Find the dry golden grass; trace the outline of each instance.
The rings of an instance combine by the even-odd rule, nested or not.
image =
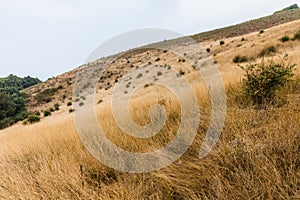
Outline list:
[[[300,199],[300,85],[298,80],[292,89],[286,90],[288,103],[281,107],[264,110],[256,110],[249,106],[241,109],[238,98],[240,89],[241,70],[231,61],[236,54],[255,54],[268,43],[259,40],[274,42],[284,34],[291,34],[299,27],[300,21],[291,23],[283,25],[275,29],[269,29],[261,36],[255,33],[245,36],[248,46],[253,42],[257,42],[256,47],[241,50],[232,46],[225,47],[221,50],[216,48],[212,51],[220,51],[215,57],[218,62],[221,73],[226,84],[228,99],[228,105],[225,126],[219,142],[209,155],[203,159],[198,158],[200,146],[207,129],[210,115],[210,100],[207,96],[207,91],[201,83],[197,85],[196,76],[189,74],[191,80],[196,91],[201,109],[201,123],[194,142],[185,154],[173,164],[161,170],[145,174],[134,174],[122,173],[104,166],[91,156],[83,147],[76,132],[74,123],[70,114],[63,112],[30,126],[16,126],[0,131],[0,199],[7,199]],[[142,92],[147,98],[147,102],[135,97],[132,101],[131,113],[134,120],[139,124],[149,124],[148,111],[149,106],[159,101],[167,106],[168,115],[172,116],[161,133],[150,140],[136,139],[125,135],[115,126],[109,105],[106,101],[97,106],[97,117],[108,136],[112,141],[127,150],[145,152],[161,147],[173,138],[179,123],[179,104],[171,94],[161,99],[160,95],[168,93],[163,89],[158,93],[151,93],[151,87]],[[300,47],[299,42],[282,44],[279,49],[290,54],[291,62],[300,65],[299,54]],[[235,39],[225,40],[226,44]],[[79,171],[82,164],[83,174]]]
[[[228,89],[229,105],[224,131],[217,145],[211,153],[204,159],[198,159],[198,153],[202,138],[207,128],[204,122],[199,128],[198,134],[193,144],[182,158],[167,168],[147,174],[141,174],[137,175],[117,172],[102,165],[90,156],[83,148],[77,136],[70,116],[62,116],[56,123],[44,122],[23,128],[15,127],[5,130],[0,139],[1,155],[0,171],[1,175],[0,190],[1,197],[6,199],[25,198],[36,199],[40,198],[47,199],[184,199],[253,199],[257,198],[272,199],[295,199],[300,198],[300,158],[299,115],[300,111],[299,84],[295,91],[289,95],[289,103],[283,107],[260,111],[249,108],[240,109],[234,98],[238,90],[232,86]],[[117,130],[113,128],[110,131],[110,137],[119,144],[131,143],[131,150],[140,150],[141,143],[132,142],[131,138],[120,138]],[[79,168],[82,164],[86,175],[83,187]],[[96,170],[100,172],[101,186],[97,186]],[[103,126],[111,126],[111,119],[107,118]],[[103,105],[98,109],[103,111],[107,108]],[[174,129],[172,127],[168,127],[166,131]],[[157,138],[156,142],[160,143],[161,139]],[[203,112],[204,117],[210,114]],[[141,116],[146,113],[137,113]]]

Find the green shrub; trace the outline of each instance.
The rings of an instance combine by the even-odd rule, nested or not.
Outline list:
[[[207,48],[206,51],[208,53],[210,53],[211,49],[209,48]]]
[[[72,102],[68,102],[67,105],[68,106],[72,106]]]
[[[300,30],[294,35],[293,40],[300,40]]]
[[[37,84],[41,82],[39,79],[30,77],[29,76],[22,78],[16,76],[12,74],[4,78],[0,78],[0,129],[5,128],[19,121],[23,120],[29,116],[26,110],[25,103],[29,101],[30,98],[26,99],[28,96],[22,90],[31,86]]]
[[[50,112],[54,112],[55,110],[55,109],[51,107],[49,110]]]
[[[44,117],[50,116],[51,114],[52,113],[48,110],[45,110],[44,113]]]
[[[289,41],[291,39],[287,36],[284,36],[281,38],[280,39],[283,43]]]
[[[185,73],[181,68],[179,71],[180,76],[181,75],[185,75]]]
[[[55,105],[54,103],[54,108],[57,112],[58,111],[60,106],[57,102]]]
[[[269,103],[276,103],[276,92],[280,89],[287,85],[287,84],[294,75],[295,65],[287,64],[287,57],[286,55],[281,63],[275,63],[272,59],[267,61],[264,60],[259,63],[254,64],[250,64],[245,67],[239,66],[246,72],[243,79],[243,90],[246,96],[251,100],[252,104],[256,106],[260,106],[265,105]]]
[[[136,78],[141,78],[143,76],[142,73],[139,73]]]
[[[224,41],[220,41],[220,45],[224,45],[226,43]]]
[[[261,34],[265,32],[264,30],[260,30],[259,34]]]
[[[52,89],[46,89],[41,92],[35,96],[35,100],[36,99],[38,103],[47,103],[51,102],[53,96],[57,91],[59,89],[55,88],[50,88]]]
[[[81,102],[80,101],[79,106],[83,106],[84,104],[85,103]]]
[[[272,45],[264,49],[260,52],[258,56],[261,57],[263,57],[277,52],[277,48],[274,46]]]
[[[75,111],[75,109],[71,109],[73,108],[69,109],[69,113],[71,113]]]
[[[234,63],[240,63],[247,62],[249,60],[247,56],[242,56],[239,55],[235,56],[235,58],[233,60]]]
[[[36,115],[29,115],[26,121],[31,124],[36,123],[40,121],[40,116]]]

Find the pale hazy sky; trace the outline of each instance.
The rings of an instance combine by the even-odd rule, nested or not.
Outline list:
[[[21,76],[29,75],[43,79],[61,74],[82,64],[92,51],[103,42],[114,36],[124,32],[142,28],[159,28],[171,30],[187,35],[230,25],[271,14],[275,11],[296,3],[300,6],[300,0],[229,0],[225,1],[219,0],[105,0],[0,0],[0,59],[0,77],[5,76],[11,73]]]

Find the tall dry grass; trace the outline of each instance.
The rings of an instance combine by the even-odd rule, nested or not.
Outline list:
[[[199,128],[195,141],[183,157],[171,165],[161,170],[145,174],[134,174],[122,173],[105,167],[86,152],[77,136],[71,116],[63,116],[55,122],[49,121],[22,128],[15,127],[8,129],[1,133],[0,140],[1,153],[0,158],[0,197],[4,199],[296,199],[300,198],[300,115],[299,82],[288,90],[288,104],[278,108],[270,108],[266,110],[256,110],[250,107],[241,108],[238,101],[239,85],[232,85],[227,87],[228,101],[228,111],[224,129],[219,142],[210,154],[203,159],[198,159],[198,153],[203,137],[206,132],[210,111],[204,108],[206,102],[209,107],[209,98],[202,102],[202,122]],[[168,141],[172,139],[173,126],[167,126],[158,138],[153,138],[152,142],[141,142],[133,141],[131,137],[120,137],[121,133],[114,125],[113,119],[110,113],[110,108],[104,104],[99,106],[98,120],[102,121],[105,116],[105,122],[101,124],[109,131],[109,137],[119,145],[131,150],[148,151],[156,141],[158,146],[163,145],[161,139]],[[135,119],[142,124],[147,122],[146,105],[141,103]],[[170,113],[176,116],[177,106],[171,105]],[[80,165],[83,165],[83,174],[80,173]]]

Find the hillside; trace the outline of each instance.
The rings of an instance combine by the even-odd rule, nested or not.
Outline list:
[[[238,25],[193,36],[202,47],[200,52],[197,45],[179,42],[175,40],[169,41],[170,49],[164,51],[151,48],[134,50],[127,52],[111,63],[109,57],[86,64],[64,74],[23,90],[27,95],[26,105],[28,110],[41,112],[53,110],[51,116],[42,117],[41,122],[25,126],[20,124],[0,131],[0,198],[9,199],[189,199],[300,199],[300,139],[299,135],[300,125],[300,69],[300,21],[299,10],[288,10],[263,18]],[[141,153],[150,152],[162,148],[174,139],[182,123],[182,102],[189,107],[191,103],[187,91],[181,91],[175,95],[168,88],[155,83],[163,81],[161,77],[166,77],[164,84],[178,85],[185,79],[195,93],[199,105],[200,123],[194,140],[184,155],[167,167],[148,173],[133,174],[116,170],[103,165],[86,150],[78,134],[78,125],[75,117],[82,117],[86,132],[93,126],[91,117],[75,115],[80,112],[80,104],[85,105],[92,99],[84,92],[91,89],[91,83],[78,90],[74,89],[76,73],[82,71],[89,75],[93,70],[107,61],[111,64],[98,83],[96,94],[95,117],[109,140],[124,150]],[[281,59],[288,54],[287,65],[297,63],[294,77],[276,93],[276,99],[271,103],[261,108],[255,106],[248,101],[249,96],[245,96],[242,80],[245,73],[239,65],[250,67],[248,63],[260,63],[270,59],[277,63],[287,64]],[[211,90],[196,70],[197,64],[205,62],[206,56],[210,57],[219,70],[224,83],[227,100],[226,117],[221,137],[209,155],[199,160],[199,150],[210,125],[213,103],[209,94]],[[131,89],[138,89],[128,103],[120,101],[119,109],[128,108],[132,121],[141,126],[145,126],[153,122],[148,112],[152,105],[160,104],[165,108],[167,119],[159,133],[149,138],[141,138],[126,134],[117,124],[111,103],[114,86],[121,87],[117,98],[125,96]],[[199,63],[189,63],[184,55],[191,57]],[[138,84],[142,77],[153,84]],[[184,56],[180,56],[171,52],[173,48]],[[149,70],[150,63],[154,65],[155,70]],[[173,70],[177,72],[175,78],[171,76]],[[79,77],[88,83],[84,75]],[[59,108],[55,111],[55,104],[59,104]],[[128,117],[122,115],[126,123]],[[181,103],[179,97],[184,98]]]

